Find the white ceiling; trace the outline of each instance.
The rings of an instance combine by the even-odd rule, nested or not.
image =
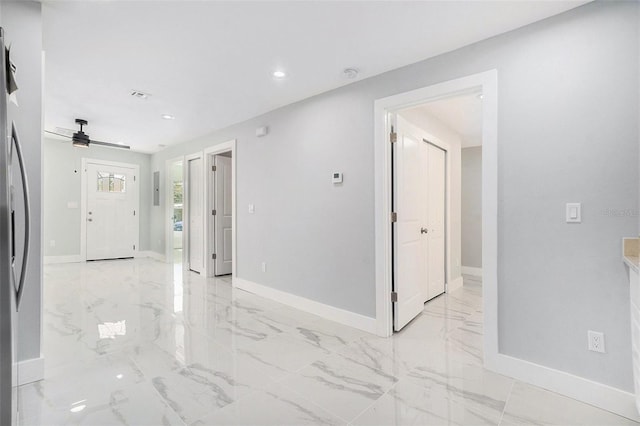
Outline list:
[[[464,95],[448,98],[425,104],[414,109],[431,115],[435,117],[461,136],[463,148],[482,145],[482,101],[480,93],[471,93]]]
[[[387,1],[323,2],[113,1],[87,2],[47,1],[43,2],[44,44],[46,55],[45,106],[45,128],[52,131],[57,127],[75,128],[74,118],[79,117],[90,121],[86,132],[98,140],[126,143],[141,152],[156,152],[163,145],[180,143],[310,96],[350,83],[341,73],[346,66],[358,68],[362,79],[434,56],[528,24],[581,5],[587,1],[559,1],[429,1],[419,2]],[[133,88],[153,95],[147,100],[135,99],[128,94]],[[278,68],[289,74],[283,81],[274,80],[271,74]],[[176,120],[162,120],[161,114],[173,114]]]

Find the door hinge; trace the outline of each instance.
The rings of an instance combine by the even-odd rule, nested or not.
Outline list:
[[[392,144],[397,142],[397,133],[392,131],[390,134],[390,143],[392,143]]]
[[[217,212],[216,212],[215,208],[213,211],[212,209],[212,215],[214,215],[215,216]]]
[[[137,211],[133,210],[133,216],[136,216],[136,212]]]
[[[133,250],[137,249],[136,248],[135,243],[133,246]]]
[[[217,257],[215,253],[213,254],[212,255],[212,259],[214,259],[214,261]]]
[[[397,302],[398,300],[398,296],[397,292],[391,292],[391,301],[393,302]]]
[[[134,174],[133,178],[134,182],[136,181],[136,177]]]
[[[397,213],[395,212],[391,212],[390,217],[392,223],[398,222],[397,221]]]
[[[217,169],[217,167],[216,166],[212,166],[212,170],[214,173]]]

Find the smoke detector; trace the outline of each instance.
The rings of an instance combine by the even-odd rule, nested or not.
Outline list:
[[[140,91],[136,90],[132,90],[130,94],[131,96],[136,98],[145,100],[149,98],[151,95],[147,93]]]
[[[344,76],[349,79],[354,79],[358,77],[359,73],[358,69],[354,68],[347,68],[343,70],[343,72]]]

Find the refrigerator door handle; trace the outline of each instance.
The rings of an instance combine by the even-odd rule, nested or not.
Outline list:
[[[30,238],[31,226],[30,217],[31,213],[30,209],[29,190],[26,169],[23,156],[22,149],[16,129],[15,122],[12,122],[11,136],[12,142],[15,146],[17,156],[19,164],[22,182],[24,204],[25,210],[25,226],[23,255],[19,283],[16,289],[16,307],[19,308],[20,303],[23,293],[30,248]]]

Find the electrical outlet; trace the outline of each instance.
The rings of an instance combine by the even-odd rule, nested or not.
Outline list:
[[[266,262],[262,262],[261,266],[262,270],[262,272],[266,272],[266,268],[267,268]]]
[[[602,332],[598,332],[589,330],[588,333],[588,350],[596,352],[605,353],[605,344],[604,335]]]

